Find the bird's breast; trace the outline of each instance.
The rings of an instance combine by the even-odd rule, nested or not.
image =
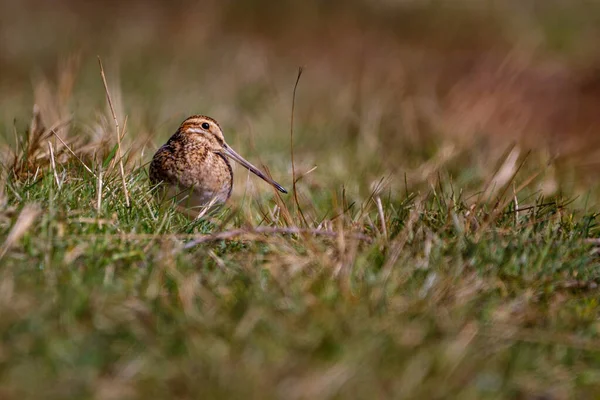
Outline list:
[[[202,162],[197,159],[192,159],[188,160],[185,170],[180,179],[180,185],[184,190],[187,189],[187,200],[190,207],[201,206],[211,203],[209,202],[223,203],[230,197],[233,181],[233,176],[231,167],[228,160],[223,156],[213,152],[209,152],[204,155]]]

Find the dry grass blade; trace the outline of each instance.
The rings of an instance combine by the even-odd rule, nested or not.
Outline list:
[[[499,168],[490,181],[483,195],[485,199],[493,198],[498,192],[504,188],[506,184],[510,182],[514,176],[517,170],[517,163],[520,153],[519,147],[515,146],[506,157],[504,161]]]
[[[33,110],[33,115],[26,141],[20,147],[17,133],[15,132],[16,141],[15,150],[12,152],[13,158],[11,169],[16,175],[20,175],[26,173],[35,167],[39,167],[46,162],[50,162],[50,153],[45,151],[43,144],[45,140],[49,139],[53,132],[58,129],[63,128],[71,122],[70,119],[59,121],[55,123],[48,129],[46,129],[41,119],[39,107],[35,104]],[[60,148],[58,145],[55,151],[60,152]]]
[[[141,240],[172,239],[193,239],[184,246],[187,249],[200,244],[222,240],[230,240],[242,238],[249,239],[261,235],[294,234],[304,234],[329,237],[334,238],[339,238],[340,234],[347,238],[362,241],[367,243],[371,243],[373,239],[366,235],[359,233],[342,233],[335,231],[315,229],[291,228],[263,227],[259,227],[254,229],[237,229],[210,234],[169,234],[165,235],[147,234],[126,234],[104,235],[86,235],[87,238],[96,238],[100,237],[124,240]]]
[[[304,224],[306,227],[307,223],[302,211],[298,200],[296,184],[297,183],[294,158],[293,139],[294,116],[295,112],[295,101],[298,84],[303,72],[303,68],[299,66],[298,73],[293,90],[292,103],[291,117],[290,124],[290,148],[292,168],[293,181],[292,186],[294,201]]]
[[[388,236],[387,231],[385,219],[385,216],[381,199],[378,195],[375,199],[379,217],[380,219],[381,226],[382,232],[386,240]]]
[[[80,162],[87,171],[95,177],[96,177],[96,175],[83,161],[68,145],[58,134],[55,130],[50,131],[52,132],[72,155]]]
[[[54,153],[52,145],[50,141],[47,142],[48,145],[52,170],[58,188],[60,189],[60,183],[56,168],[55,159]]]
[[[519,220],[519,207],[518,198],[514,182],[513,183],[513,195],[514,201],[515,221],[515,225],[517,225]]]
[[[122,162],[122,157],[119,158],[118,155],[112,159],[107,168],[105,172],[105,175],[110,175],[110,174],[114,169],[116,163]],[[123,123],[123,127],[121,128],[120,139],[121,140],[123,140],[127,127],[128,120],[128,116],[126,115]]]
[[[252,230],[242,229],[238,229],[221,232],[214,234],[203,235],[186,244],[186,249],[202,243],[220,240],[227,240],[242,236],[264,235],[273,234],[310,234],[338,238],[341,232],[312,229],[294,228],[282,228],[260,227]],[[371,238],[365,235],[357,233],[347,235],[347,237],[368,242],[372,242]]]
[[[382,268],[381,273],[384,282],[388,280],[409,239],[409,237],[415,226],[419,218],[419,211],[412,211],[409,216],[404,229],[390,244],[389,256]],[[406,279],[406,275],[410,274],[409,269],[404,269],[403,275],[402,279]]]
[[[100,214],[102,203],[102,193],[103,189],[102,170],[102,165],[99,161],[98,167],[97,186],[97,212],[99,216]]]
[[[112,115],[113,119],[115,123],[117,140],[117,157],[119,160],[119,167],[122,180],[122,184],[125,197],[126,205],[129,209],[130,203],[129,196],[126,183],[125,175],[122,157],[121,142],[121,135],[118,120],[116,114],[109,91],[103,67],[100,57],[98,55],[98,60],[100,68],[101,75],[103,82],[108,102]]]
[[[17,243],[23,236],[33,223],[40,212],[40,207],[36,204],[31,204],[24,207],[3,244],[0,248],[0,259],[3,258],[7,251]]]
[[[25,163],[29,158],[29,157],[33,152],[33,150],[42,139],[46,130],[43,125],[42,119],[41,118],[40,109],[38,105],[34,103],[32,119],[29,130],[28,134],[28,138],[25,153]]]
[[[526,328],[500,324],[495,324],[480,331],[479,334],[504,340],[525,342],[537,344],[554,345],[562,346],[569,348],[589,351],[594,352],[600,352],[600,344],[597,340],[593,340],[573,334],[558,332],[548,332],[547,330]]]

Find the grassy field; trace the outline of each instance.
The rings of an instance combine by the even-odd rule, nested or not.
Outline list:
[[[0,123],[3,141],[0,199],[0,399],[258,398],[263,399],[388,398],[595,399],[600,388],[600,234],[597,222],[600,200],[598,181],[600,80],[594,51],[599,9],[595,2],[441,2],[282,2],[277,6],[261,1],[162,4],[158,1],[118,3],[48,1],[0,2]],[[231,146],[256,165],[263,166],[291,193],[283,196],[239,166],[235,170],[235,191],[226,206],[198,221],[190,221],[171,208],[157,206],[148,182],[147,165],[154,152],[188,115],[206,113],[219,121]],[[101,56],[122,134],[122,158],[118,157],[117,135],[96,56]],[[296,92],[293,131],[291,136],[292,98],[299,66],[305,67]],[[124,162],[125,193],[118,163]]]

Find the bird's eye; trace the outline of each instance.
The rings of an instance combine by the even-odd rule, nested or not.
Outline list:
[[[209,123],[205,122],[203,123],[202,123],[201,127],[206,130],[208,130],[210,127]]]

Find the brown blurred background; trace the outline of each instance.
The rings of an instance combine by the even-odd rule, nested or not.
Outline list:
[[[292,88],[299,65],[306,68],[299,86],[296,113],[299,170],[320,166],[314,186],[331,177],[335,183],[348,182],[348,174],[355,170],[360,176],[358,186],[367,187],[385,174],[423,177],[470,149],[468,164],[476,170],[490,168],[489,148],[507,149],[502,143],[515,141],[525,148],[543,149],[549,159],[592,172],[597,168],[600,86],[600,66],[597,47],[600,30],[600,2],[555,0],[495,1],[410,1],[406,0],[352,1],[279,1],[253,0],[231,1],[1,1],[0,6],[0,116],[5,136],[12,137],[13,126],[27,126],[33,103],[45,104],[46,120],[74,114],[72,129],[94,134],[94,122],[105,106],[96,55],[102,56],[122,116],[127,114],[131,141],[146,137],[137,146],[144,160],[188,114],[205,113],[220,119],[233,143],[246,148],[275,170],[288,169],[289,123]]]

